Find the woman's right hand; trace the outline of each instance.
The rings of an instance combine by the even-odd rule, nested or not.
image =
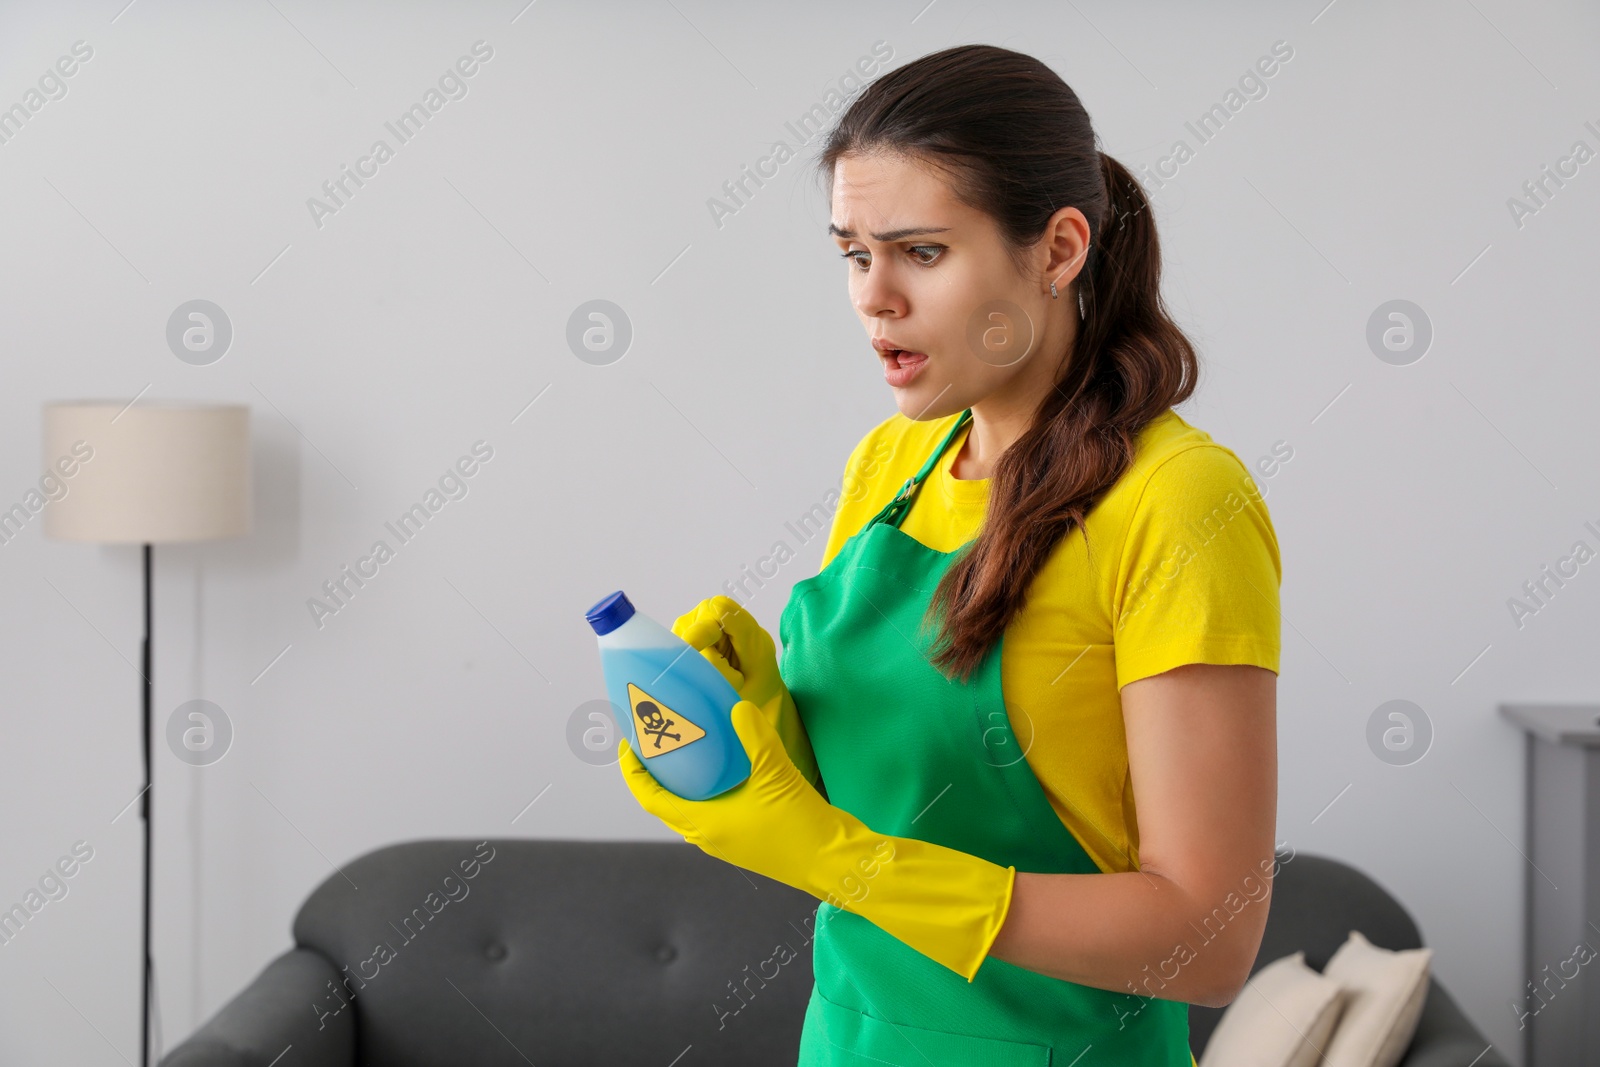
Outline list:
[[[705,599],[673,623],[672,632],[698,651],[719,670],[742,698],[758,705],[777,731],[790,757],[807,781],[820,790],[820,777],[812,748],[791,696],[779,673],[775,642],[747,610],[726,595]]]

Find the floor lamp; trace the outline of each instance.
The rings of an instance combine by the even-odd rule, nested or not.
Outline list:
[[[143,544],[142,733],[144,784],[139,801],[144,833],[141,1067],[148,1067],[153,959],[151,952],[152,724],[151,564],[153,543],[188,542],[248,534],[251,520],[251,492],[248,406],[180,402],[75,401],[45,404],[43,411],[43,464],[64,492],[44,508],[43,532],[47,537],[76,541]]]

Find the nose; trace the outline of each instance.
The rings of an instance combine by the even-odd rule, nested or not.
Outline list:
[[[907,310],[904,296],[888,271],[878,267],[873,267],[853,280],[854,284],[852,298],[855,307],[865,321],[887,314],[896,317],[903,317]]]

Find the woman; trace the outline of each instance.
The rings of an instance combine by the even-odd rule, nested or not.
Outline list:
[[[927,56],[880,78],[854,102],[831,133],[820,162],[831,185],[832,234],[847,262],[850,295],[900,410],[866,435],[850,458],[821,573],[797,583],[780,620],[781,676],[772,639],[730,598],[712,598],[678,620],[675,630],[721,668],[742,694],[732,716],[754,764],[750,781],[711,801],[687,802],[659,788],[624,742],[621,767],[639,802],[708,853],[817,895],[813,990],[800,1047],[801,1064],[1190,1064],[1186,1004],[1226,1005],[1248,977],[1266,919],[1275,827],[1279,554],[1268,511],[1241,461],[1171,410],[1195,389],[1196,355],[1160,305],[1158,243],[1148,202],[1124,167],[1096,150],[1090,120],[1072,90],[1038,60],[994,46],[959,46]]]

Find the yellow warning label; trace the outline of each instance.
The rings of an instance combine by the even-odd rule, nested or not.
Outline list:
[[[706,736],[705,731],[630,682],[628,688],[637,741],[636,747],[640,756],[646,759],[678,749]]]

